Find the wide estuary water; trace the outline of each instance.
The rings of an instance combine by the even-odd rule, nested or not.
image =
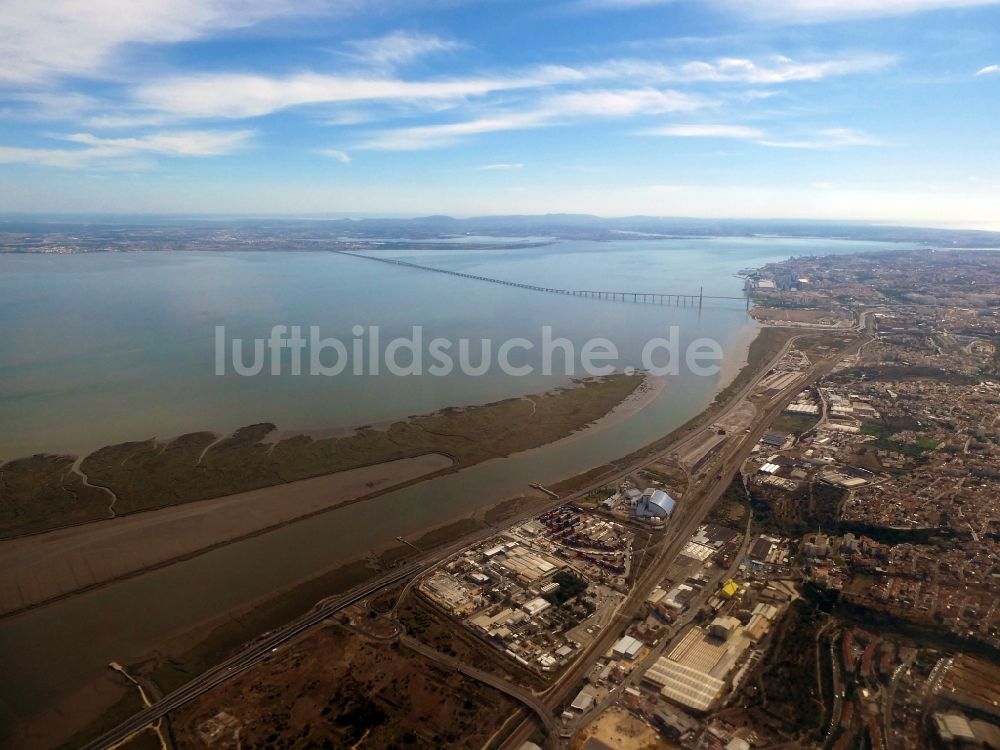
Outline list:
[[[378,423],[447,406],[478,403],[545,390],[566,381],[565,375],[513,377],[495,371],[480,377],[312,376],[215,374],[215,326],[224,325],[230,337],[265,338],[273,325],[321,325],[324,335],[350,340],[353,325],[377,325],[384,340],[422,326],[426,337],[540,340],[542,325],[579,346],[596,335],[613,341],[621,353],[620,365],[638,365],[642,344],[678,325],[682,347],[699,336],[717,339],[725,353],[721,375],[703,378],[684,372],[670,379],[654,401],[633,416],[602,429],[339,509],[212,552],[0,621],[0,741],[18,723],[36,716],[76,695],[108,686],[108,661],[135,662],[193,627],[406,536],[451,521],[523,491],[528,482],[553,482],[628,453],[665,434],[706,407],[719,387],[737,372],[756,329],[740,301],[706,303],[701,309],[616,303],[546,294],[350,258],[332,253],[165,253],[20,256],[0,257],[0,461],[41,451],[83,453],[110,443],[203,430],[223,431],[268,420],[284,431],[320,430]],[[742,284],[735,271],[795,255],[887,249],[888,245],[821,240],[727,239],[558,243],[537,248],[484,249],[458,242],[454,248],[382,251],[382,255],[461,272],[553,287],[740,296]]]

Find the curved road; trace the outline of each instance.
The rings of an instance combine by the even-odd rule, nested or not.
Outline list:
[[[407,635],[401,635],[399,641],[402,645],[448,668],[462,673],[500,691],[519,702],[532,711],[544,727],[550,738],[558,737],[558,727],[551,711],[544,702],[529,691],[501,677],[471,666],[456,658],[447,655]]]

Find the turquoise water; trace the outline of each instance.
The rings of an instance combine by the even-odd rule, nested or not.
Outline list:
[[[23,455],[38,450],[85,451],[111,442],[204,429],[224,430],[268,419],[283,429],[314,429],[378,422],[443,407],[535,392],[565,381],[565,377],[511,377],[495,373],[482,377],[219,377],[214,375],[214,325],[221,324],[240,336],[266,336],[272,324],[322,325],[327,335],[348,336],[353,324],[378,324],[388,337],[422,324],[430,335],[537,339],[541,324],[577,343],[602,335],[618,344],[624,365],[635,361],[644,341],[679,325],[683,343],[704,335],[721,341],[732,372],[744,355],[751,324],[742,303],[719,303],[698,309],[613,303],[543,294],[322,253],[151,253],[123,255],[0,257],[0,456]],[[489,463],[347,507],[17,616],[0,620],[0,728],[34,716],[81,689],[108,680],[108,661],[133,662],[149,655],[166,640],[212,618],[410,534],[448,522],[523,491],[528,482],[552,482],[623,455],[662,435],[707,407],[720,380],[683,374],[671,379],[654,402],[633,417],[602,430]],[[567,242],[543,248],[392,251],[393,256],[448,269],[549,286],[679,293],[740,294],[736,270],[795,255],[886,248],[872,243],[761,239]]]

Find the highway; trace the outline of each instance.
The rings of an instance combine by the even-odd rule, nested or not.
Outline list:
[[[558,725],[551,712],[543,701],[529,691],[503,678],[467,664],[456,658],[447,655],[410,636],[403,635],[398,639],[401,644],[433,661],[437,662],[446,667],[462,673],[507,695],[521,703],[533,712],[551,738],[558,737]]]

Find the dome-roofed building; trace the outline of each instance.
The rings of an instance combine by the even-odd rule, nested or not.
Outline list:
[[[644,491],[635,508],[635,514],[637,518],[657,522],[664,522],[671,514],[675,506],[675,502],[669,494],[660,489],[649,488]]]

